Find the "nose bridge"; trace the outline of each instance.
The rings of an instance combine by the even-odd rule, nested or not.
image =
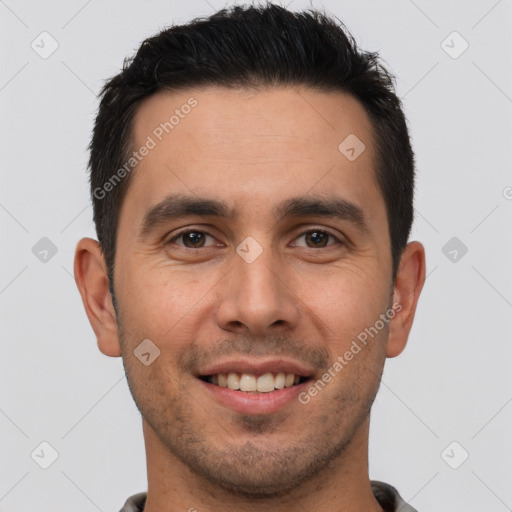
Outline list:
[[[220,305],[217,312],[219,325],[224,329],[246,329],[255,334],[265,334],[269,329],[285,325],[289,328],[295,325],[298,319],[297,303],[292,292],[286,285],[285,281],[286,277],[282,269],[278,255],[272,252],[270,243],[263,245],[254,240],[246,239],[237,247],[237,253],[233,259],[233,267],[229,275],[229,282],[224,290]]]
[[[267,299],[267,304],[271,305],[271,300],[275,299],[275,295],[283,292],[277,288],[282,287],[277,277],[278,273],[278,265],[277,258],[272,253],[270,248],[266,248],[254,261],[248,261],[241,258],[235,264],[235,274],[239,276],[241,288],[238,292],[242,295],[246,294],[255,298],[263,296]]]

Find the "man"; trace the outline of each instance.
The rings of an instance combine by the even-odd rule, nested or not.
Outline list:
[[[122,356],[130,389],[142,416],[147,459],[148,491],[129,498],[122,510],[151,512],[192,511],[412,511],[392,486],[368,479],[368,440],[370,408],[377,393],[385,359],[397,356],[405,347],[425,276],[425,253],[420,243],[408,241],[413,215],[414,160],[402,107],[392,88],[392,77],[380,66],[377,55],[360,51],[342,25],[315,11],[294,13],[271,4],[264,7],[238,7],[165,31],[144,42],[133,59],[104,88],[90,148],[91,187],[98,240],[84,239],[77,243],[75,277],[101,352],[109,356]]]

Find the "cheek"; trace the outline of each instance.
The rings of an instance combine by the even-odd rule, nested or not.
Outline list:
[[[375,324],[381,314],[385,312],[388,305],[390,289],[384,285],[382,278],[378,276],[377,268],[374,272],[367,266],[365,269],[341,269],[337,272],[330,272],[323,275],[317,274],[308,278],[302,273],[300,287],[297,291],[297,295],[312,313],[319,325],[323,326],[323,331],[332,339],[334,343],[342,346],[348,343],[362,331]]]
[[[185,354],[189,352],[191,344],[200,339],[218,336],[214,316],[216,287],[222,285],[222,277],[226,272],[213,269],[192,272],[189,268],[183,269],[164,264],[149,266],[133,264],[125,274],[127,278],[124,282],[119,295],[119,309],[121,316],[123,354],[133,360],[134,379],[150,377],[154,383],[163,388],[175,389],[175,393],[180,393],[180,386],[175,382],[177,361]],[[158,358],[143,377],[140,372],[145,371],[132,356],[137,346],[145,339],[151,340],[160,350]]]
[[[147,336],[162,339],[174,329],[178,329],[185,322],[188,315],[193,315],[195,310],[200,308],[201,300],[214,283],[216,279],[208,279],[208,271],[200,279],[197,274],[192,275],[188,272],[166,266],[148,268],[143,265],[137,265],[135,261],[124,274],[124,279],[119,283],[117,295],[119,303],[123,305],[123,322],[139,330],[143,329]]]

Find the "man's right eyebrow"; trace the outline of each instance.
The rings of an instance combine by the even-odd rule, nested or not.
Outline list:
[[[227,204],[221,201],[204,197],[191,196],[176,194],[171,194],[145,212],[138,235],[142,237],[154,229],[171,220],[187,216],[210,216],[222,218],[234,217],[234,212]]]

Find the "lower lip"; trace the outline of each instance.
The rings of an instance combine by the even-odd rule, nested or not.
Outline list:
[[[309,384],[309,379],[300,384],[266,393],[255,393],[233,390],[209,383],[198,379],[200,383],[204,385],[207,391],[212,394],[217,401],[237,412],[244,414],[269,414],[277,411],[298,400],[298,396]]]

